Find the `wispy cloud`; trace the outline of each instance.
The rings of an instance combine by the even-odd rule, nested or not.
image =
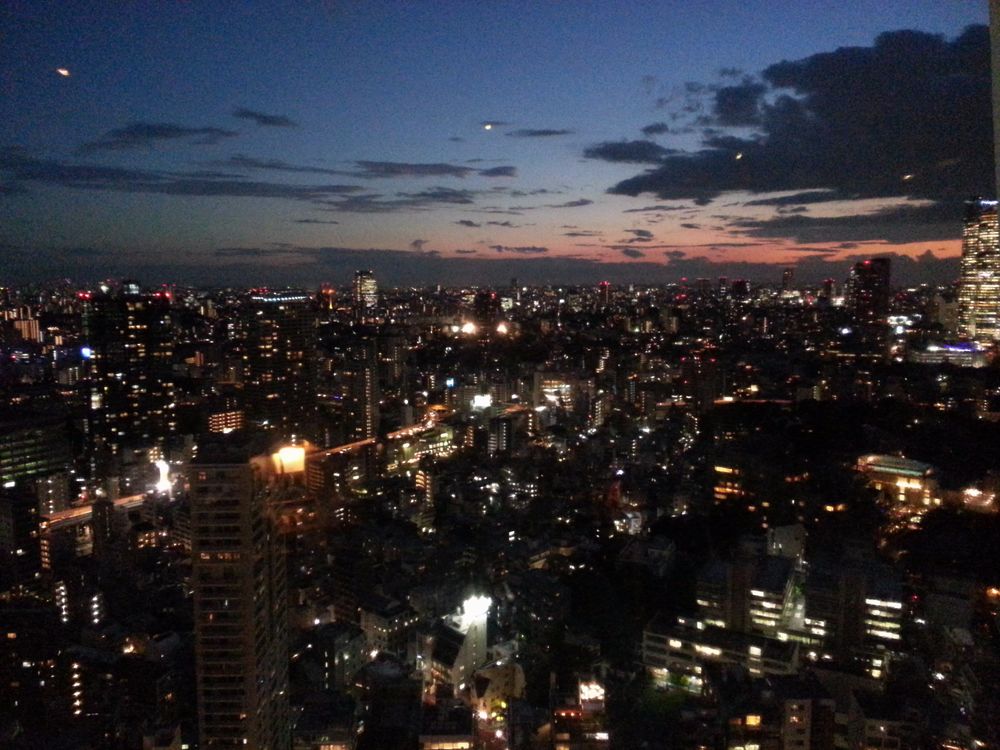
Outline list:
[[[105,151],[115,151],[149,149],[160,143],[172,141],[196,145],[214,145],[225,139],[237,136],[239,132],[215,127],[189,127],[167,123],[153,123],[135,122],[124,127],[108,131],[100,139],[82,144],[77,151],[82,154],[88,154]]]
[[[572,134],[573,130],[563,129],[519,129],[507,133],[508,137],[523,138],[543,138],[560,136]]]
[[[508,253],[529,255],[536,254],[543,254],[549,252],[549,248],[538,246],[517,246],[495,245],[488,246],[497,253]]]
[[[271,127],[297,127],[297,123],[286,116],[268,114],[245,108],[237,108],[232,114],[234,117],[255,122],[258,126]]]

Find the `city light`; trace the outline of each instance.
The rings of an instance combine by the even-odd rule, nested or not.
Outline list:
[[[168,463],[162,459],[158,459],[153,462],[159,473],[158,479],[155,485],[155,490],[160,493],[169,493],[172,489],[172,483],[169,477],[170,468]]]
[[[304,446],[296,446],[283,446],[276,452],[272,456],[276,470],[282,474],[291,474],[305,471],[305,458],[306,452]]]
[[[464,618],[468,621],[473,621],[480,620],[486,617],[492,605],[492,600],[489,596],[475,595],[466,599],[463,603],[463,612]]]

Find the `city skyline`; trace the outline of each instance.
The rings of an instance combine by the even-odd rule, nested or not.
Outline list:
[[[0,230],[8,282],[20,283],[66,276],[85,282],[116,275],[189,283],[347,284],[356,268],[370,268],[387,284],[507,282],[513,276],[526,283],[664,282],[685,277],[745,277],[776,282],[789,264],[803,283],[831,276],[842,280],[858,258],[891,255],[894,284],[957,279],[964,199],[993,191],[987,3],[952,3],[863,4],[817,10],[776,3],[752,6],[720,2],[695,9],[672,5],[515,6],[426,8],[309,4],[277,13],[265,3],[215,14],[186,5],[108,9],[69,4],[15,4],[4,11],[9,27],[0,146],[0,197],[9,218]]]

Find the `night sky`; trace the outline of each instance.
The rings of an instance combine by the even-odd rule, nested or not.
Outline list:
[[[956,275],[963,199],[994,192],[986,0],[852,0],[848,2],[452,2],[5,2],[0,19],[0,282],[130,275],[147,282],[345,284],[354,268],[373,267],[384,283],[445,283],[651,281],[722,275],[777,281],[783,266],[798,263],[800,279],[842,277],[850,258],[893,253],[896,281],[949,280]]]

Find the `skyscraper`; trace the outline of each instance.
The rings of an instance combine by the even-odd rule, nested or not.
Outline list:
[[[874,258],[858,262],[853,266],[848,283],[848,305],[856,324],[864,326],[885,324],[890,302],[890,258]]]
[[[360,322],[365,322],[374,316],[378,303],[378,290],[377,283],[373,270],[359,270],[354,273],[353,288],[353,300],[355,316]]]
[[[959,333],[963,338],[986,343],[1000,340],[1000,248],[998,244],[998,224],[997,201],[977,200],[967,202],[964,224],[959,297]]]
[[[290,746],[288,695],[287,606],[285,560],[268,510],[268,499],[280,481],[285,462],[254,454],[236,438],[202,445],[197,460],[192,464],[191,525],[197,671],[198,713],[202,748],[247,748],[251,750],[287,750]]]
[[[88,373],[91,386],[89,424],[93,444],[99,454],[112,458],[118,455],[123,447],[148,447],[174,432],[176,424],[172,367],[174,337],[171,316],[171,299],[167,292],[144,294],[134,282],[126,282],[120,289],[84,294],[83,332],[86,344],[81,352],[88,363]]]
[[[243,358],[244,368],[243,378],[247,405],[247,416],[252,420],[287,437],[312,436],[316,421],[316,320],[312,302],[306,294],[295,292],[264,292],[252,294],[246,304],[246,338]]]
[[[369,338],[360,338],[350,347],[344,373],[345,381],[345,395],[347,437],[350,442],[375,437],[378,429],[379,421],[379,388],[377,346],[375,339]]]

